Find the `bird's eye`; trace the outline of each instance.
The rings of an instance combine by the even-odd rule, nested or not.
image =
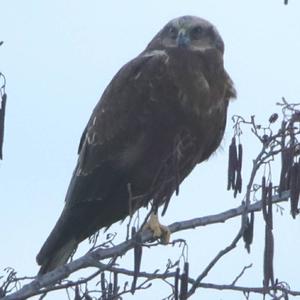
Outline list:
[[[177,38],[178,32],[178,31],[175,27],[171,26],[168,28],[168,36],[169,34],[170,38],[175,39]]]
[[[194,39],[200,39],[203,35],[203,28],[199,26],[195,27],[191,30],[191,37]]]

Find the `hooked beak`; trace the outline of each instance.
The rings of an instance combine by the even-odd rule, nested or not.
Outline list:
[[[180,29],[178,33],[176,41],[178,46],[178,47],[183,48],[185,48],[189,46],[190,44],[190,38],[185,29]]]

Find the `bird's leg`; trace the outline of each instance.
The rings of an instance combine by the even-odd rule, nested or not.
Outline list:
[[[168,244],[170,240],[170,237],[171,233],[168,227],[161,224],[159,222],[158,218],[157,213],[152,212],[149,220],[145,225],[144,227],[145,229],[149,229],[153,232],[153,236],[156,238],[160,238],[161,242],[164,244]]]

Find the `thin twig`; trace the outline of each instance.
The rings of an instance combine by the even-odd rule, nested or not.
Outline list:
[[[240,273],[233,281],[231,284],[231,285],[235,286],[236,282],[243,276],[246,270],[252,267],[252,264],[249,265],[244,267],[242,271]]]

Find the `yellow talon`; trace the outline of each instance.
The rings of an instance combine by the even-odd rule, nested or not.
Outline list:
[[[153,213],[151,213],[149,221],[145,224],[144,228],[146,229],[150,229],[153,233],[153,237],[158,238],[161,240],[162,244],[168,244],[170,240],[171,233],[168,227],[161,224],[159,222],[157,214]]]

